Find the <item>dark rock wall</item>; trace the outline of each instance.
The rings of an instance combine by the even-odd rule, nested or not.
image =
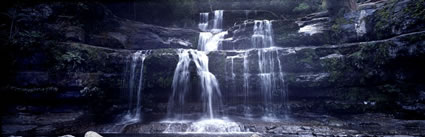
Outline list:
[[[396,1],[375,1],[359,5],[358,10],[340,16],[332,17],[326,12],[315,13],[296,20],[285,20],[267,11],[259,11],[247,18],[244,11],[226,11],[232,14],[224,16],[229,32],[227,38],[233,37],[233,41],[223,41],[224,49],[243,48],[249,43],[252,32],[253,19],[265,18],[273,19],[274,39],[277,47],[283,47],[276,53],[280,60],[289,96],[288,104],[293,112],[344,113],[384,112],[391,113],[401,118],[422,119],[425,114],[424,101],[425,54],[424,43],[425,38],[423,12],[424,1],[400,0]],[[8,71],[2,72],[1,93],[2,104],[48,104],[76,104],[92,111],[91,115],[100,119],[114,116],[125,109],[127,86],[123,80],[126,66],[129,62],[129,56],[137,50],[152,50],[145,60],[143,100],[144,111],[148,113],[164,113],[172,87],[173,74],[179,58],[174,48],[195,48],[197,44],[198,30],[161,27],[120,18],[99,3],[91,2],[70,3],[54,2],[9,9],[16,12],[15,19],[7,21],[6,27],[2,26],[1,41],[5,41],[1,56]],[[243,58],[234,58],[235,83],[229,82],[229,57],[244,54],[236,51],[215,51],[209,53],[210,71],[217,77],[223,92],[232,97],[240,98],[244,96],[235,90],[243,87]],[[311,35],[299,31],[299,29],[309,25],[320,26],[319,32]],[[196,70],[191,63],[192,90],[198,89]],[[249,80],[254,90],[258,89],[259,79],[253,78]],[[250,64],[252,73],[258,73],[257,64]],[[8,108],[10,113],[22,111],[19,107]],[[257,54],[254,50],[248,54],[254,61]],[[364,22],[365,33],[357,28]]]

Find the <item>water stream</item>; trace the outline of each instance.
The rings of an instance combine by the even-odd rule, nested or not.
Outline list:
[[[287,111],[286,102],[286,89],[280,56],[278,48],[274,48],[272,22],[268,20],[255,20],[252,30],[251,42],[253,46],[246,49],[237,51],[237,55],[226,57],[226,62],[230,63],[229,69],[225,68],[225,74],[230,78],[225,78],[225,82],[232,83],[232,93],[222,94],[219,83],[216,77],[209,69],[209,62],[208,53],[212,51],[222,50],[222,42],[229,33],[223,27],[223,10],[218,10],[213,12],[212,25],[209,19],[209,13],[200,13],[200,21],[198,25],[200,30],[197,50],[191,49],[179,49],[176,51],[179,57],[174,74],[172,84],[172,93],[168,101],[166,118],[162,122],[168,125],[164,133],[239,133],[244,131],[238,123],[233,121],[228,117],[227,113],[229,105],[241,103],[236,97],[242,96],[243,116],[250,117],[260,117],[267,121],[274,121],[279,119],[282,111]],[[143,52],[136,52],[132,57],[132,63],[130,67],[129,90],[129,108],[128,113],[124,116],[122,125],[136,123],[141,120],[141,106],[140,102],[141,92],[143,88],[143,63],[146,56]],[[242,77],[243,81],[237,82],[237,72],[242,72],[239,77]],[[193,109],[193,104],[201,104],[199,109]],[[242,62],[240,67],[236,66],[235,59]],[[236,87],[243,87],[241,94],[237,92]],[[183,124],[188,126],[185,130],[180,127]],[[227,104],[222,104],[224,99]],[[239,86],[236,84],[243,84]]]

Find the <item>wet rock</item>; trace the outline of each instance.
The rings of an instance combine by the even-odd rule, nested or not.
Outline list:
[[[13,125],[3,125],[2,128],[2,133],[5,134],[12,134],[23,133],[28,132],[35,129],[38,126],[36,125],[26,125],[17,124]]]
[[[274,125],[270,126],[266,126],[265,129],[266,127],[266,133],[273,134],[278,134],[280,132],[280,128],[278,126]]]
[[[84,137],[103,137],[101,135],[93,131],[89,131],[85,133]]]
[[[159,133],[165,131],[167,129],[167,125],[162,123],[157,123],[159,124],[154,124],[151,129],[151,132],[154,133]]]
[[[65,31],[65,39],[70,40],[68,41],[79,42],[85,42],[85,30],[83,28],[75,26],[70,26],[65,29],[66,33]]]
[[[262,136],[258,134],[254,134],[249,137],[260,137]]]
[[[61,137],[76,137],[72,135],[61,135],[63,136],[58,136]]]
[[[88,44],[99,46],[100,46],[117,49],[121,49],[125,48],[126,41],[125,40],[127,39],[119,39],[115,37],[110,33],[106,33],[106,34],[93,35],[89,37]]]
[[[251,132],[257,132],[256,127],[257,126],[251,125],[244,125],[244,131]]]
[[[26,26],[29,31],[38,34],[42,37],[47,37],[60,42],[68,41],[69,42],[78,42],[103,47],[118,49],[132,49],[136,50],[166,48],[196,48],[197,38],[199,34],[198,31],[188,29],[170,28],[163,27],[127,20],[116,16],[108,9],[100,3],[92,2],[77,2],[73,3],[57,2],[58,3],[40,4],[17,11],[20,16],[17,23],[20,26]],[[36,22],[43,25],[35,25],[31,22]],[[66,8],[76,10],[61,10]]]
[[[120,23],[120,27],[113,29],[114,31],[104,32],[101,38],[109,40],[121,46],[117,47],[118,48],[123,46],[127,49],[139,50],[146,49],[172,48],[195,48],[196,41],[199,34],[197,31],[185,29],[173,28],[168,28],[151,25],[144,24],[139,22],[128,21],[124,21]],[[106,44],[110,46],[114,46],[111,43],[103,42],[95,37],[91,38],[95,44],[102,46],[102,44]]]
[[[223,15],[223,26],[225,29],[231,27],[236,23],[241,23],[245,21],[246,20],[276,20],[280,18],[278,15],[270,11],[264,10],[224,10]],[[210,15],[214,15],[212,14],[210,13]]]

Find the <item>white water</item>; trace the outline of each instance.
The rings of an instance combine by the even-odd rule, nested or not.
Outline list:
[[[126,116],[125,116],[123,121],[134,122],[139,122],[141,118],[141,97],[143,86],[143,77],[144,61],[149,51],[138,51],[132,55],[131,71],[129,83],[129,95],[130,93],[129,100],[129,109]],[[136,97],[135,95],[136,100],[134,102],[134,93],[136,93]],[[136,86],[134,82],[138,82]],[[137,69],[138,65],[139,63],[139,69],[138,67]],[[140,74],[135,74],[138,72]],[[140,76],[137,78],[135,77]],[[135,70],[138,69],[140,70]]]
[[[214,35],[213,37],[209,39],[207,43],[206,43],[203,48],[204,50],[202,51],[216,51],[220,49],[221,49],[221,44],[223,40],[225,35],[227,35],[227,31],[225,31]]]
[[[215,76],[209,71],[208,64],[208,58],[204,52],[195,50],[182,50],[184,49],[178,51],[179,61],[174,74],[173,83],[173,91],[172,95],[169,100],[168,109],[168,118],[170,119],[183,120],[185,112],[184,110],[186,106],[187,100],[185,99],[188,95],[190,83],[195,81],[190,81],[190,73],[189,66],[192,61],[195,64],[201,87],[201,100],[203,104],[204,113],[204,117],[209,117],[207,118],[213,119],[218,113],[217,111],[221,109],[221,92],[219,88],[218,82]]]
[[[288,110],[286,105],[287,91],[284,79],[284,74],[282,69],[281,61],[279,57],[279,48],[273,48],[254,49],[245,51],[243,61],[243,94],[245,95],[244,102],[245,103],[244,110],[244,114],[246,117],[250,117],[254,116],[254,113],[258,115],[259,112],[253,110],[252,105],[255,102],[259,103],[260,99],[263,112],[261,112],[264,120],[270,121],[273,119],[278,119],[278,114]],[[255,85],[251,85],[251,81],[256,78],[260,78],[259,83]],[[258,73],[257,73],[249,68],[256,68],[252,66],[253,63],[258,66]],[[257,88],[259,91],[251,91],[252,88]],[[259,87],[255,87],[258,85]]]
[[[311,36],[312,35],[319,33],[322,33],[323,31],[323,27],[319,25],[321,24],[309,24],[311,25],[307,25],[300,28],[298,32],[301,33],[307,34]]]
[[[244,108],[244,112],[245,116],[249,116],[251,113],[251,108],[249,107],[250,101],[248,97],[250,96],[250,88],[249,79],[251,75],[249,71],[250,71],[249,66],[249,58],[248,60],[249,55],[249,51],[246,51],[244,55],[243,70],[244,84],[243,84],[245,95],[244,102],[246,106]]]
[[[202,31],[207,31],[209,22],[209,14],[208,12],[206,13],[200,13],[200,21],[198,25],[199,29]]]
[[[169,124],[164,133],[217,133],[240,132],[241,130],[238,124],[229,120],[219,119],[219,111],[222,110],[222,103],[221,99],[222,97],[218,82],[215,76],[209,71],[208,64],[208,57],[205,52],[194,50],[182,50],[178,50],[179,61],[174,74],[173,85],[173,92],[168,105],[168,119],[165,123]],[[187,100],[185,99],[188,95],[190,83],[196,81],[190,81],[190,71],[189,69],[192,62],[196,67],[196,72],[199,77],[199,83],[201,86],[201,99],[203,106],[203,113],[201,119],[192,123],[188,122],[184,116],[187,112],[184,111],[186,106]],[[190,123],[188,128],[185,132],[180,128],[173,128],[177,124],[181,124],[183,123]]]
[[[236,123],[228,120],[216,119],[204,119],[206,120],[202,120],[192,123],[190,126],[186,131],[186,133],[237,133],[241,132],[241,130],[240,126]]]
[[[251,64],[254,62],[258,64],[258,74],[255,75],[255,77],[259,77],[260,81],[259,85],[259,89],[261,93],[262,102],[263,117],[266,119],[275,119],[277,115],[281,111],[286,111],[280,109],[286,109],[285,104],[286,106],[286,87],[284,84],[284,74],[282,68],[281,62],[279,56],[279,49],[272,47],[274,46],[272,24],[269,20],[254,20],[253,34],[251,38],[251,41],[255,50],[249,50],[245,52],[243,69],[244,75],[244,85],[243,85],[245,93],[245,106],[244,110],[245,116],[251,116],[253,112],[252,108],[250,106],[253,101],[250,100],[251,96],[256,95],[250,91],[250,78],[254,76],[250,73]],[[250,55],[253,56],[256,54],[258,58],[250,57]],[[257,51],[257,53],[251,52],[253,51]]]
[[[137,51],[131,55],[131,61],[129,65],[128,72],[126,72],[128,76],[128,79],[126,80],[128,84],[128,110],[125,115],[121,118],[121,120],[112,127],[107,130],[106,132],[120,132],[128,125],[136,123],[141,121],[142,113],[141,111],[142,107],[141,103],[142,101],[143,80],[143,76],[144,64],[145,59],[150,52],[151,51]]]
[[[198,50],[205,51],[215,51],[221,49],[221,44],[224,39],[224,37],[228,34],[227,31],[222,31],[223,27],[223,10],[216,10],[215,12],[214,10],[213,26],[209,26],[208,15],[210,13],[200,13],[201,23],[200,21],[198,25],[201,31],[199,35],[198,46]],[[209,30],[208,28],[213,28]]]
[[[211,31],[212,32],[216,32],[214,33],[221,32],[223,28],[223,10],[215,10],[214,13],[214,18],[213,23],[214,21],[213,28]]]
[[[161,123],[168,124],[166,129],[165,129],[163,133],[169,133],[190,134],[233,134],[250,133],[248,132],[244,132],[238,123],[232,121],[227,119],[228,118],[222,118],[218,119],[217,118],[213,119],[201,119],[197,121],[191,122],[193,121],[165,121]]]
[[[208,65],[209,59],[205,52],[222,50],[221,44],[228,32],[223,30],[223,10],[214,11],[213,26],[208,26],[208,13],[201,13],[199,27],[201,31],[198,42],[198,50],[178,50],[179,60],[174,73],[173,84],[173,92],[168,103],[167,121],[165,123],[169,124],[164,133],[239,133],[243,131],[239,124],[222,117],[224,108],[222,108],[222,96],[217,79],[209,70]],[[224,80],[236,84],[236,75],[235,71],[242,72],[235,69],[234,59],[237,58],[243,59],[243,77],[244,111],[245,116],[253,116],[252,113],[261,113],[264,120],[271,121],[278,119],[277,114],[281,112],[284,108],[286,97],[286,87],[284,84],[284,75],[279,54],[279,49],[272,47],[274,46],[272,25],[271,21],[265,20],[254,20],[253,34],[250,38],[254,49],[242,51],[240,55],[225,58],[230,60],[230,74],[226,66],[225,73],[231,77]],[[201,117],[195,118],[198,116],[193,112],[188,112],[190,105],[189,95],[195,95],[188,92],[199,92],[201,93],[198,99],[202,102],[202,108]],[[196,69],[196,73],[199,81],[191,81],[191,70],[193,64]],[[255,112],[259,109],[251,108],[251,104],[260,102],[263,112]],[[190,89],[193,82],[199,82],[200,90]],[[250,85],[254,77],[260,79],[255,85]],[[251,91],[252,87],[258,85],[257,91]],[[188,129],[182,130],[182,124],[186,124]],[[226,101],[230,102],[232,98],[226,98]],[[258,66],[258,71],[253,71]],[[231,89],[236,90],[235,85]],[[235,92],[234,94],[240,94]]]
[[[254,26],[253,30],[254,34],[252,35],[251,40],[253,44],[254,47],[252,48],[266,48],[274,46],[273,38],[272,23],[268,20],[255,20],[254,22]]]
[[[187,52],[184,50],[179,50],[178,53],[179,57],[179,61],[175,70],[172,85],[173,90],[172,95],[169,100],[167,110],[167,118],[173,119],[177,119],[181,120],[183,119],[184,109],[186,101],[185,99],[186,95],[189,91],[189,76],[190,74],[189,69],[189,65],[191,60],[189,56],[189,52]]]
[[[283,85],[284,82],[282,68],[280,64],[281,62],[279,57],[278,50],[272,48],[264,49],[258,50],[258,62],[260,73],[258,74],[261,80],[261,87],[262,95],[264,99],[264,117],[271,118],[275,118],[277,113],[283,108],[279,105],[283,105],[286,93],[286,90],[284,89],[285,85]],[[274,66],[278,63],[278,67]]]
[[[210,71],[209,73],[208,62],[208,57],[204,52],[200,51],[192,51],[191,55],[192,53],[193,60],[197,68],[197,72],[201,83],[203,100],[204,106],[206,106],[208,115],[209,115],[210,120],[214,118],[214,113],[213,105],[219,108],[215,110],[217,110],[221,109],[221,104],[222,106],[221,99],[221,92],[216,78]],[[213,98],[214,100],[214,105],[213,103]]]
[[[356,26],[356,31],[358,36],[362,36],[367,33],[366,26],[366,22],[364,18],[367,16],[368,16],[366,12],[366,10],[361,10],[360,13],[359,18],[357,22],[355,28]]]
[[[210,32],[200,32],[198,43],[198,50],[202,51],[206,51],[206,47],[205,47],[206,45],[213,36],[214,35]]]

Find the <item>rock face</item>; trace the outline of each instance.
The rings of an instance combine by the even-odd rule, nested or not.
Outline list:
[[[420,56],[424,56],[424,49],[420,46],[422,42],[415,40],[411,41],[411,38],[419,38],[424,36],[424,32],[417,32],[385,40],[347,44],[329,46],[313,47],[285,48],[278,51],[283,72],[286,74],[285,81],[288,87],[289,95],[290,100],[304,100],[304,104],[308,105],[311,100],[311,106],[300,106],[297,103],[292,106],[294,112],[299,109],[305,109],[309,111],[336,112],[348,113],[361,112],[369,109],[377,111],[383,106],[392,104],[394,109],[401,109],[403,105],[407,99],[396,99],[398,97],[409,94],[416,96],[420,94],[423,89],[421,89],[423,73],[420,71],[425,66],[417,64],[411,67],[405,60],[411,60],[414,62],[422,62],[423,58],[415,58]],[[221,51],[219,54],[210,53],[211,62],[211,66],[223,66],[227,65],[229,56],[234,56],[234,52]],[[220,83],[225,90],[234,85],[227,80],[229,76],[223,68],[229,69],[229,67],[215,67],[210,69],[222,83]],[[233,63],[236,77],[243,75],[243,59],[235,59]],[[257,71],[255,65],[251,65],[250,71]],[[258,79],[253,79],[252,83],[256,84]],[[248,53],[256,56],[256,51]],[[397,104],[393,104],[394,98],[398,102]],[[410,87],[401,83],[409,83]],[[403,90],[412,88],[416,90]],[[369,105],[371,101],[375,105]],[[332,105],[342,105],[333,107]],[[244,87],[236,87],[239,89]],[[402,88],[401,85],[406,86]],[[244,81],[240,79],[238,81]]]
[[[101,135],[93,131],[89,131],[85,133],[84,137],[103,137]]]
[[[197,31],[187,29],[169,28],[161,27],[128,20],[117,17],[101,4],[95,2],[77,3],[59,3],[45,4],[41,4],[17,10],[18,15],[16,25],[32,31],[44,33],[50,38],[61,41],[65,40],[66,41],[85,43],[97,46],[118,49],[132,49],[137,50],[146,49],[169,48],[190,48],[194,47],[192,43],[196,44],[198,33]],[[40,25],[32,25],[34,21],[38,21]]]
[[[149,49],[172,48],[194,48],[196,43],[198,32],[193,30],[182,29],[174,28],[167,28],[151,25],[144,24],[139,22],[129,21],[128,20],[120,22],[120,26],[117,28],[107,32],[102,32],[98,34],[91,36],[87,42],[92,45],[114,48],[122,49],[143,50]]]
[[[275,41],[275,46],[282,47],[316,46],[318,46],[367,41],[380,40],[385,39],[399,35],[423,30],[422,11],[417,9],[425,4],[421,1],[415,2],[407,0],[400,0],[398,1],[377,1],[360,4],[357,10],[343,14],[338,16],[334,15],[330,12],[325,11],[311,14],[296,21],[278,20],[273,21],[273,26]],[[225,45],[229,45],[231,47],[242,47],[248,43],[253,30],[245,28],[252,28],[253,23],[248,21],[244,23],[240,23],[229,29],[229,37],[235,38],[230,41],[225,41]]]
[[[373,112],[384,112],[393,114],[399,118],[422,119],[425,114],[425,88],[424,83],[425,71],[425,36],[423,8],[425,1],[399,0],[397,1],[375,1],[359,5],[358,10],[336,17],[331,17],[328,12],[315,13],[296,20],[283,20],[267,11],[243,11],[226,11],[223,24],[229,32],[225,37],[222,51],[213,51],[208,53],[210,70],[217,78],[223,93],[230,98],[243,98],[242,90],[244,86],[244,56],[257,63],[261,49],[237,51],[227,49],[246,49],[251,43],[255,19],[271,19],[273,25],[275,46],[273,53],[280,61],[274,67],[281,66],[285,86],[288,90],[288,105],[292,113],[314,112],[321,114],[347,114]],[[68,111],[70,116],[46,125],[44,115],[27,118],[33,121],[37,119],[40,123],[27,123],[17,127],[15,119],[2,121],[4,129],[27,135],[42,133],[47,134],[79,133],[89,125],[102,123],[102,119],[112,119],[126,108],[127,98],[124,94],[128,91],[126,84],[123,80],[124,72],[130,61],[129,56],[137,50],[151,50],[144,61],[143,96],[143,111],[150,114],[164,114],[167,110],[167,103],[172,90],[173,75],[179,58],[174,48],[196,48],[199,32],[195,30],[175,28],[166,28],[118,18],[105,8],[97,3],[59,3],[43,4],[20,9],[17,26],[28,31],[17,34],[12,44],[23,46],[25,50],[13,50],[10,54],[14,54],[13,73],[7,76],[7,83],[1,85],[1,100],[12,98],[17,99],[7,103],[11,112],[28,114],[54,111],[59,115]],[[255,130],[263,132],[281,132],[296,129],[297,133],[311,130],[288,126],[264,127]],[[202,111],[195,94],[186,105],[192,111]],[[253,77],[246,80],[251,84],[250,91],[257,92],[261,82],[261,78]],[[191,81],[199,81],[196,72],[196,64],[190,63]],[[262,72],[257,64],[251,63],[248,72],[257,75]],[[158,129],[151,127],[142,130],[159,132],[166,128],[163,124],[158,124]],[[63,108],[84,106],[78,110],[78,115],[73,113],[74,109]],[[21,104],[23,102],[45,105],[50,109],[34,105]],[[199,88],[199,83],[193,82],[190,88],[195,89]],[[242,102],[225,102],[225,106]],[[231,113],[241,114],[241,110],[237,109]],[[51,127],[66,122],[66,126]],[[80,122],[90,118],[95,120],[87,122]],[[135,126],[125,130],[139,129]],[[374,123],[364,123],[364,125],[374,125]],[[247,129],[255,126],[245,125]],[[40,24],[32,26],[36,21]]]

